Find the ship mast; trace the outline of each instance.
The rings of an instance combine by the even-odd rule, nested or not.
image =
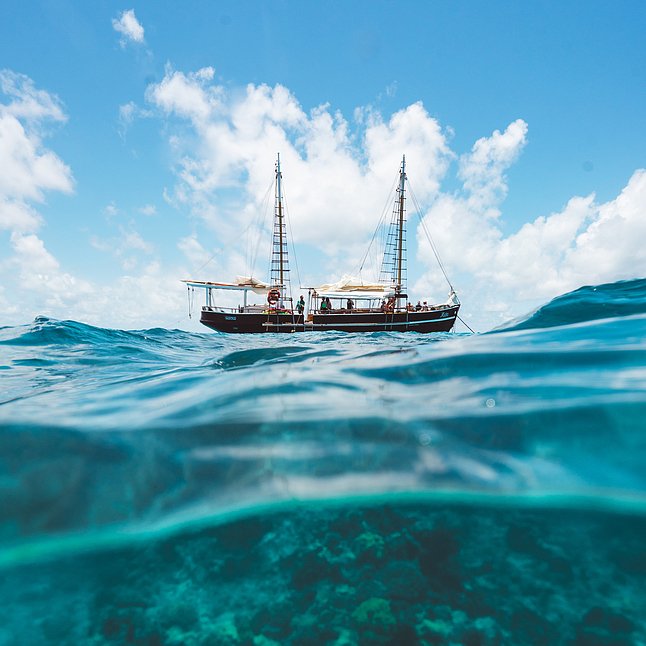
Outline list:
[[[405,182],[406,178],[405,167],[405,154],[402,160],[400,175],[399,196],[398,238],[397,263],[397,275],[396,292],[400,293],[403,286],[402,278],[403,262],[404,228],[405,198]]]
[[[288,265],[287,241],[282,189],[282,175],[280,167],[280,156],[278,153],[275,170],[276,175],[275,188],[275,205],[273,239],[273,247],[271,263],[271,282],[273,287],[278,289],[281,295],[280,304],[282,306],[282,302],[286,295],[286,284],[289,279],[288,274],[289,270]]]
[[[396,295],[406,293],[407,272],[406,265],[406,216],[405,195],[406,171],[404,154],[399,173],[399,180],[393,205],[392,215],[386,238],[380,276],[380,282],[389,282]]]

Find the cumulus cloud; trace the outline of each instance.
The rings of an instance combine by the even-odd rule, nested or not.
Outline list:
[[[120,43],[123,48],[130,42],[140,44],[144,44],[144,29],[137,19],[133,8],[122,12],[119,17],[112,20],[112,25],[115,30],[122,35]]]
[[[55,153],[44,146],[43,139],[46,123],[64,122],[66,118],[59,98],[45,91],[37,89],[30,78],[5,69],[0,74],[0,88],[8,101],[0,104],[0,222],[0,228],[9,231],[10,247],[13,253],[2,265],[2,272],[12,277],[11,285],[19,278],[22,292],[29,295],[25,298],[39,301],[41,309],[59,305],[73,293],[74,297],[87,291],[88,285],[62,270],[59,261],[48,251],[38,232],[44,220],[33,204],[43,203],[47,193],[53,191],[68,193],[73,192],[73,179],[71,170]]]
[[[11,242],[14,249],[15,255],[11,262],[18,270],[22,287],[45,296],[44,306],[60,305],[68,300],[68,296],[73,294],[75,298],[79,298],[91,292],[90,284],[85,281],[80,281],[70,274],[61,270],[60,263],[46,248],[44,242],[36,234],[24,234],[14,233],[11,237]]]
[[[67,120],[61,103],[57,96],[36,88],[32,79],[22,74],[6,69],[0,71],[0,88],[3,94],[11,99],[9,103],[0,105],[0,115],[10,115],[16,118],[29,121],[32,127],[43,121],[50,120],[62,122]]]
[[[25,76],[8,70],[1,70],[0,75],[0,88],[6,100],[0,104],[0,199],[0,229],[22,232],[32,232],[38,230],[42,219],[31,203],[43,202],[46,191],[60,191],[69,194],[73,189],[72,170],[54,153],[43,145],[43,129],[45,124],[52,122],[62,122],[66,120],[59,98],[44,91],[36,89],[32,80]]]
[[[280,151],[288,207],[297,209],[290,222],[295,241],[315,244],[350,266],[348,250],[369,239],[383,206],[384,187],[393,184],[403,151],[419,170],[416,187],[422,199],[427,199],[438,191],[440,178],[453,158],[439,123],[428,114],[420,102],[405,108],[386,120],[372,110],[362,111],[354,122],[349,122],[338,112],[323,104],[307,112],[285,86],[248,85],[243,92],[229,90],[213,81],[214,75],[211,68],[188,74],[167,68],[163,81],[148,88],[147,98],[168,120],[178,119],[192,125],[192,136],[187,136],[182,128],[170,135],[169,143],[176,156],[178,182],[173,194],[173,204],[186,206],[227,238],[234,235],[231,223],[235,223],[238,231],[253,222],[266,196],[276,154]],[[238,188],[243,195],[232,202],[227,195],[231,188]],[[244,273],[245,267],[239,267],[236,273]]]
[[[646,275],[646,252],[640,242],[646,234],[646,170],[637,170],[617,199],[599,205],[593,195],[572,197],[561,211],[536,218],[508,236],[503,235],[499,217],[501,204],[507,192],[506,170],[516,159],[525,142],[527,125],[517,120],[502,133],[498,131],[476,143],[471,153],[461,158],[459,175],[464,182],[461,190],[451,194],[442,194],[425,215],[425,224],[435,232],[434,241],[442,253],[445,265],[477,325],[487,328],[523,313],[559,294],[575,289],[585,284],[595,284]],[[432,269],[433,252],[421,225],[417,231],[420,242],[420,258],[430,269],[416,285],[417,289],[434,297],[441,293],[442,281]]]
[[[474,208],[484,210],[488,216],[496,217],[500,214],[497,207],[507,194],[507,185],[504,173],[517,158],[526,143],[527,125],[522,119],[518,119],[507,127],[503,133],[497,130],[489,137],[483,137],[475,143],[470,153],[463,156],[460,160],[459,178],[463,181],[464,190],[469,193],[469,203]]]

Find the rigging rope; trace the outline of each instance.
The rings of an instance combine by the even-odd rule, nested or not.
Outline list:
[[[395,187],[399,180],[399,177],[396,177],[392,185],[382,211],[382,213],[366,251],[358,269],[358,275],[360,276],[365,263],[371,250],[373,244],[384,222],[386,215],[389,211],[389,207],[392,201],[392,197]]]
[[[244,230],[240,234],[236,234],[237,239],[243,238],[255,223],[256,228],[260,228],[260,223],[264,218],[265,207],[264,212],[262,208],[258,217],[255,221],[250,222]],[[256,248],[251,259],[248,257],[244,259],[248,267],[251,260],[251,276],[253,276],[253,271],[257,257],[258,251],[260,244],[260,234],[257,239]],[[218,248],[212,255],[195,270],[196,274],[206,267],[223,249]],[[273,185],[273,181],[271,182],[261,204],[265,204],[268,199],[268,195]],[[233,237],[223,241],[225,246],[233,241]],[[247,254],[249,254],[249,250],[247,250]]]
[[[444,267],[444,265],[439,255],[439,253],[433,240],[427,228],[421,213],[421,209],[412,188],[409,179],[409,192],[413,200],[417,215],[433,252],[444,277],[452,292],[454,289]]]
[[[188,318],[192,320],[192,315],[194,303],[194,290],[191,286],[187,286],[188,294]]]
[[[283,199],[285,206],[285,212],[287,224],[289,231],[289,236],[291,244],[292,250],[292,256],[294,260],[299,287],[299,289],[302,285],[294,241],[294,237],[292,232],[291,223],[291,218],[287,204],[287,200],[284,188],[283,189]],[[290,292],[291,290],[291,280],[290,282]]]
[[[458,314],[457,317],[467,328],[471,333],[475,334],[474,330],[473,330]]]
[[[264,228],[264,223],[267,218],[267,214],[269,211],[269,202],[271,190],[274,184],[274,180],[272,180],[269,185],[261,203],[261,206],[258,217],[256,221],[256,227],[258,231],[255,249],[250,259],[247,259],[247,265],[250,272],[249,276],[253,278],[253,273],[255,269],[255,265],[257,260],[261,239],[260,233]]]

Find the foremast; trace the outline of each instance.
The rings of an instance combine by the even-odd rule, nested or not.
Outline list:
[[[282,175],[280,167],[280,157],[278,153],[275,169],[275,202],[273,236],[273,244],[271,262],[270,278],[272,289],[277,289],[280,293],[279,306],[284,308],[284,302],[289,296],[289,270],[287,236],[282,186]]]
[[[381,271],[380,282],[389,283],[397,298],[400,295],[405,296],[407,287],[407,258],[406,235],[406,203],[405,186],[407,177],[406,173],[405,154],[402,159],[399,176],[399,180],[390,224],[385,245]]]

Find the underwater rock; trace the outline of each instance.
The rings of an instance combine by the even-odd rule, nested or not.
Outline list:
[[[419,602],[426,598],[427,594],[428,583],[419,571],[417,567],[409,562],[395,562],[386,566],[379,574],[380,577],[388,594],[389,598],[399,600],[411,602]]]
[[[385,548],[384,539],[379,535],[373,532],[364,532],[355,539],[354,544],[354,550],[357,560],[361,563],[378,563],[383,559]]]
[[[546,510],[531,512],[488,508],[421,506],[403,506],[399,513],[380,516],[373,507],[362,519],[360,509],[297,508],[293,513],[264,514],[260,522],[233,521],[228,527],[216,526],[137,543],[104,555],[101,551],[36,567],[6,568],[0,581],[0,643],[111,646],[124,644],[202,646],[369,646],[423,646],[457,644],[464,646],[613,645],[632,646],[646,642],[646,600],[641,573],[617,569],[618,542],[632,560],[643,550],[644,522],[639,518],[623,524],[621,538],[616,537],[616,517],[586,513],[579,516]],[[347,515],[353,531],[344,536],[330,527],[341,528]],[[78,571],[85,572],[85,588],[79,589]],[[518,550],[506,550],[509,536]]]

